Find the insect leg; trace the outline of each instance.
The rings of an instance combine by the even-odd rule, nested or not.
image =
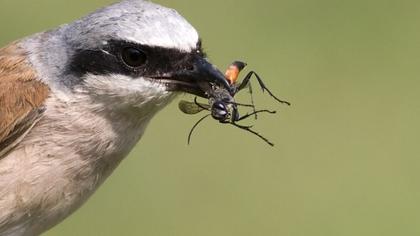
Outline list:
[[[249,92],[250,94],[251,102],[252,106],[255,119],[256,121],[258,117],[257,118],[257,113],[255,107],[254,101],[252,88],[251,83],[248,83]]]
[[[252,74],[250,74],[248,73],[246,77],[244,79],[239,86],[236,87],[236,90],[237,92],[243,89],[244,89],[247,85],[249,90],[251,101],[251,105],[245,105],[248,107],[252,107],[253,111],[254,112],[256,111],[254,102],[252,86],[251,85],[249,82],[250,79]],[[255,115],[255,119],[257,119],[257,113],[254,113]],[[239,103],[238,105],[240,105]]]
[[[241,83],[237,88],[237,91],[239,91],[246,87],[246,86],[249,82],[253,74],[256,78],[260,86],[263,91],[267,91],[271,97],[272,97],[279,102],[284,104],[291,105],[289,102],[281,100],[274,95],[265,85],[262,80],[256,72],[252,71],[250,71],[245,77]]]
[[[258,113],[266,113],[275,114],[276,112],[277,111],[263,110],[258,110],[256,111],[255,111],[251,113],[250,113],[238,118],[236,121],[240,121],[245,119],[249,117]]]
[[[242,129],[249,129],[253,127],[254,126],[246,126],[240,125],[230,121],[219,121],[220,123],[227,124],[233,124],[238,127]]]
[[[200,123],[206,118],[210,116],[212,114],[207,114],[209,115],[206,115],[196,122],[190,131],[188,137],[188,146],[190,143],[192,134],[194,130],[198,125]]]
[[[237,105],[237,106],[250,107],[256,107],[254,105],[241,103],[234,102],[230,102],[230,104]]]
[[[241,126],[235,123],[230,123],[233,125],[239,128],[247,131],[257,136],[263,140],[264,141],[271,146],[273,146],[275,145],[271,142],[269,140],[258,133],[252,130],[250,129],[252,128]]]

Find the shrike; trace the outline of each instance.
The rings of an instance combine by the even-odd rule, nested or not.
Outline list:
[[[38,235],[60,222],[84,203],[112,172],[138,141],[152,117],[173,99],[177,91],[188,92],[205,97],[205,87],[211,84],[229,87],[222,73],[209,63],[205,58],[197,32],[186,20],[175,11],[143,0],[127,0],[99,10],[73,23],[14,42],[0,50],[0,235]]]

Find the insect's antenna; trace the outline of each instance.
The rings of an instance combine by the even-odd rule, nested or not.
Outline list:
[[[198,104],[197,97],[194,98],[194,103],[201,108],[205,110],[210,110],[210,109],[203,106],[199,103]]]
[[[233,125],[241,129],[249,132],[257,136],[267,143],[268,145],[273,146],[275,145],[271,142],[269,140],[258,133],[252,130],[250,129],[252,128],[242,126],[234,123],[230,123]]]
[[[206,115],[197,121],[191,129],[188,136],[188,146],[190,143],[192,134],[195,129],[199,124],[200,123],[206,118],[210,116],[212,114],[208,114]]]

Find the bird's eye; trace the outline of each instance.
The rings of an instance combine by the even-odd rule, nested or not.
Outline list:
[[[142,51],[136,48],[131,47],[127,47],[122,50],[122,59],[126,65],[130,66],[131,67],[137,67],[141,66],[146,63],[147,58],[146,54]]]

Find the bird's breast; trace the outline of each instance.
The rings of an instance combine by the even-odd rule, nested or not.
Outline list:
[[[149,122],[156,112],[169,102],[171,98],[163,98],[146,103],[135,111],[125,112],[105,113],[94,104],[83,103],[79,101],[63,101],[53,95],[46,102],[46,111],[43,118],[39,122],[16,148],[0,160],[0,232],[21,232],[21,234],[35,235],[44,231],[58,223],[80,207],[106,179],[136,144],[143,134]]]

